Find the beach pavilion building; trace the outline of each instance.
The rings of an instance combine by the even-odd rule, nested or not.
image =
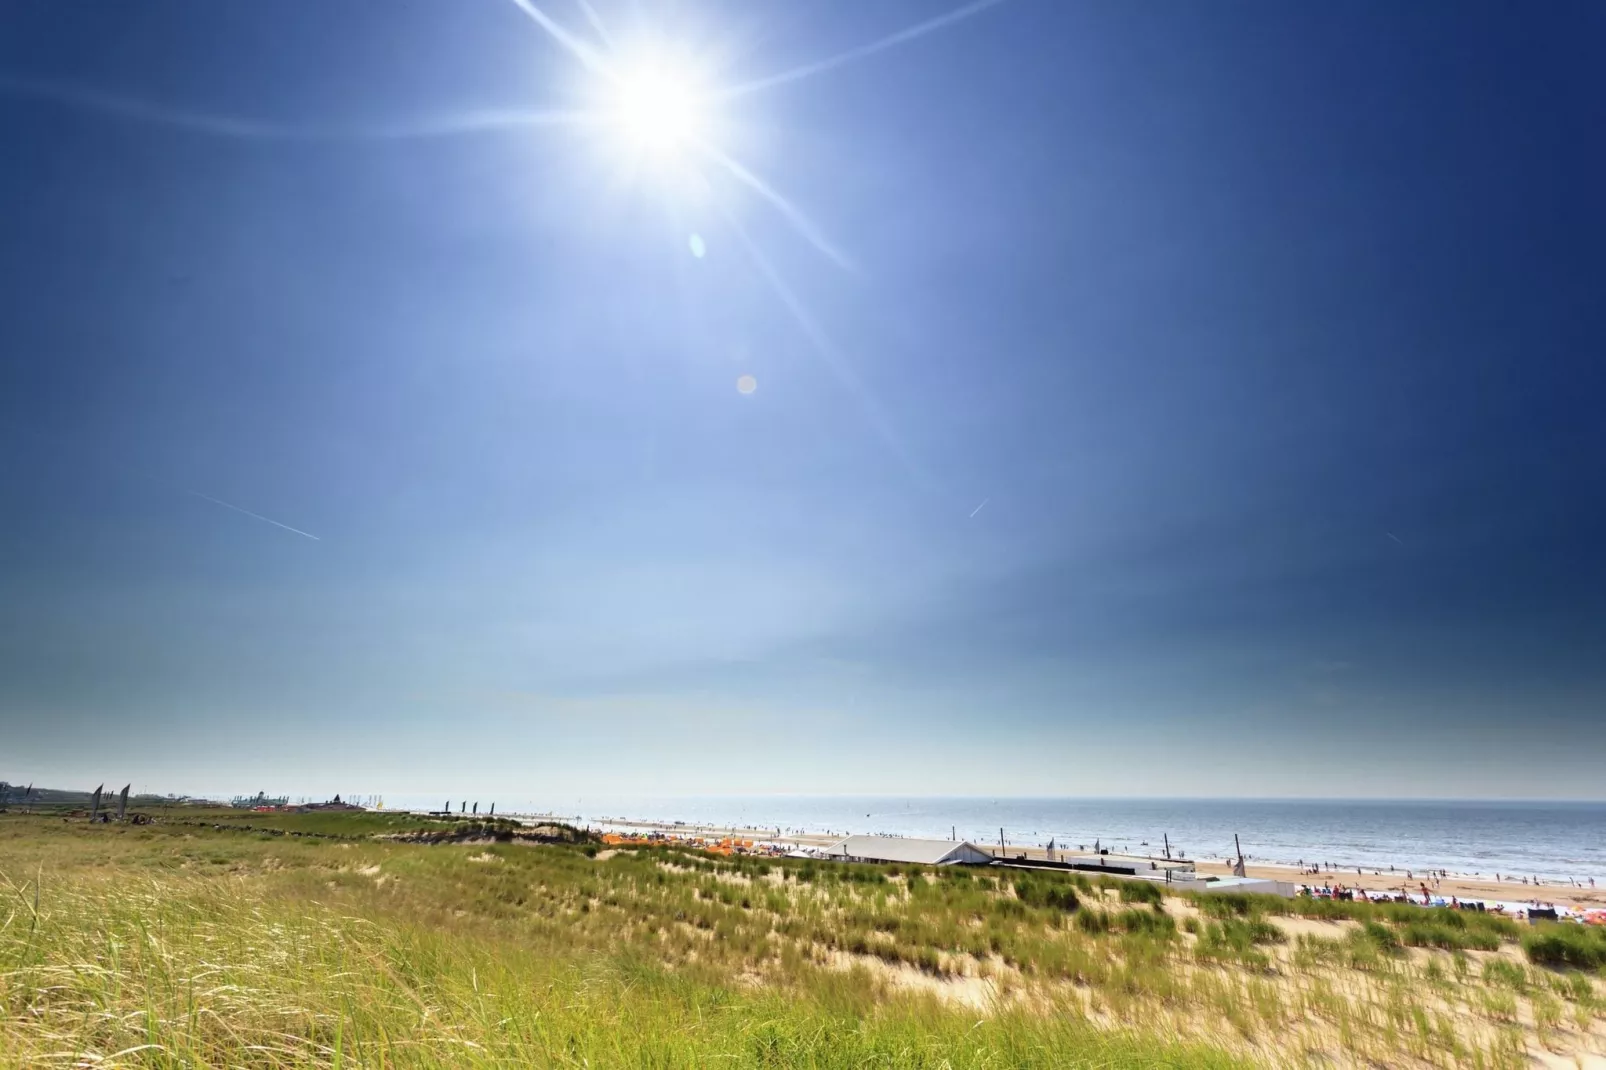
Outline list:
[[[840,861],[883,863],[912,863],[930,865],[973,864],[986,865],[994,861],[991,854],[967,841],[921,839],[889,836],[858,835],[849,837],[824,849],[819,857]]]

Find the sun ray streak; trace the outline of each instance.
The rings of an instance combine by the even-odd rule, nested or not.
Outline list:
[[[604,58],[585,42],[561,26],[530,0],[511,0],[514,4],[522,10],[561,46],[568,51],[590,70],[611,79],[616,76]]]
[[[726,169],[731,175],[765,199],[781,213],[798,233],[816,249],[840,267],[851,272],[858,273],[858,266],[823,234],[821,230],[806,214],[783,195],[743,165],[713,145],[699,142],[698,148]]]
[[[576,0],[587,20],[609,51],[614,51],[616,46],[600,15],[588,0]]]
[[[478,133],[552,126],[575,125],[599,121],[600,116],[586,111],[530,111],[515,109],[493,109],[476,111],[407,122],[391,126],[378,126],[355,131],[354,137],[381,140],[406,140],[470,135]]]
[[[33,98],[69,108],[207,136],[244,140],[321,142],[340,141],[395,141],[438,138],[586,122],[594,118],[586,113],[510,110],[481,110],[384,124],[343,127],[282,124],[178,109],[120,94],[74,86],[0,78],[0,93]]]
[[[828,58],[726,89],[714,95],[714,99],[726,100],[810,77],[908,42],[964,20],[1004,2],[1004,0],[972,0],[972,2],[868,44],[851,49]]]
[[[721,205],[720,210],[756,267],[790,314],[828,369],[849,392],[875,431],[916,479],[928,489],[934,489],[934,481],[896,433],[878,401],[855,373],[850,362],[820,326],[753,240],[733,213]]]

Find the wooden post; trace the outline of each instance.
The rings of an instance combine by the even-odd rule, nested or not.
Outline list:
[[[1164,853],[1167,860],[1171,858],[1169,847],[1168,834],[1163,832],[1163,835],[1165,844]]]

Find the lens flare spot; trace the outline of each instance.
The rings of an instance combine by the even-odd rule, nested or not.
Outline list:
[[[737,388],[738,392],[744,395],[752,395],[756,390],[758,385],[755,376],[744,374],[737,379]]]
[[[700,234],[694,232],[689,236],[688,244],[691,252],[694,257],[700,259],[704,257],[706,253],[706,246],[704,240]]]

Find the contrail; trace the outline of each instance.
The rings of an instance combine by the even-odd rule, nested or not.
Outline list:
[[[1404,546],[1403,541],[1391,532],[1384,532],[1387,536],[1398,544]]]
[[[990,501],[990,497],[985,499],[969,514],[970,518],[974,518],[985,506]]]
[[[322,541],[319,537],[307,532],[256,513],[244,508],[211,496],[198,491],[190,490],[190,494],[223,507],[316,541]]]
[[[174,108],[123,95],[75,86],[0,77],[0,92],[37,99],[80,110],[209,136],[245,140],[321,142],[334,141],[384,141],[438,138],[494,131],[585,122],[592,117],[585,113],[512,110],[481,110],[372,126],[332,127],[274,123]]]
[[[582,62],[586,67],[596,73],[613,78],[613,73],[605,59],[589,45],[562,27],[530,0],[511,0],[560,45]]]
[[[737,179],[767,200],[782,214],[799,234],[825,256],[845,270],[857,273],[858,269],[853,261],[828,240],[814,223],[785,197],[741,164],[714,146],[706,143],[699,143],[699,147],[727,170]]]
[[[774,75],[758,79],[717,93],[713,99],[730,99],[779,85],[800,80],[869,56],[915,39],[963,20],[1004,2],[1004,0],[972,0],[972,2],[863,46]]]

